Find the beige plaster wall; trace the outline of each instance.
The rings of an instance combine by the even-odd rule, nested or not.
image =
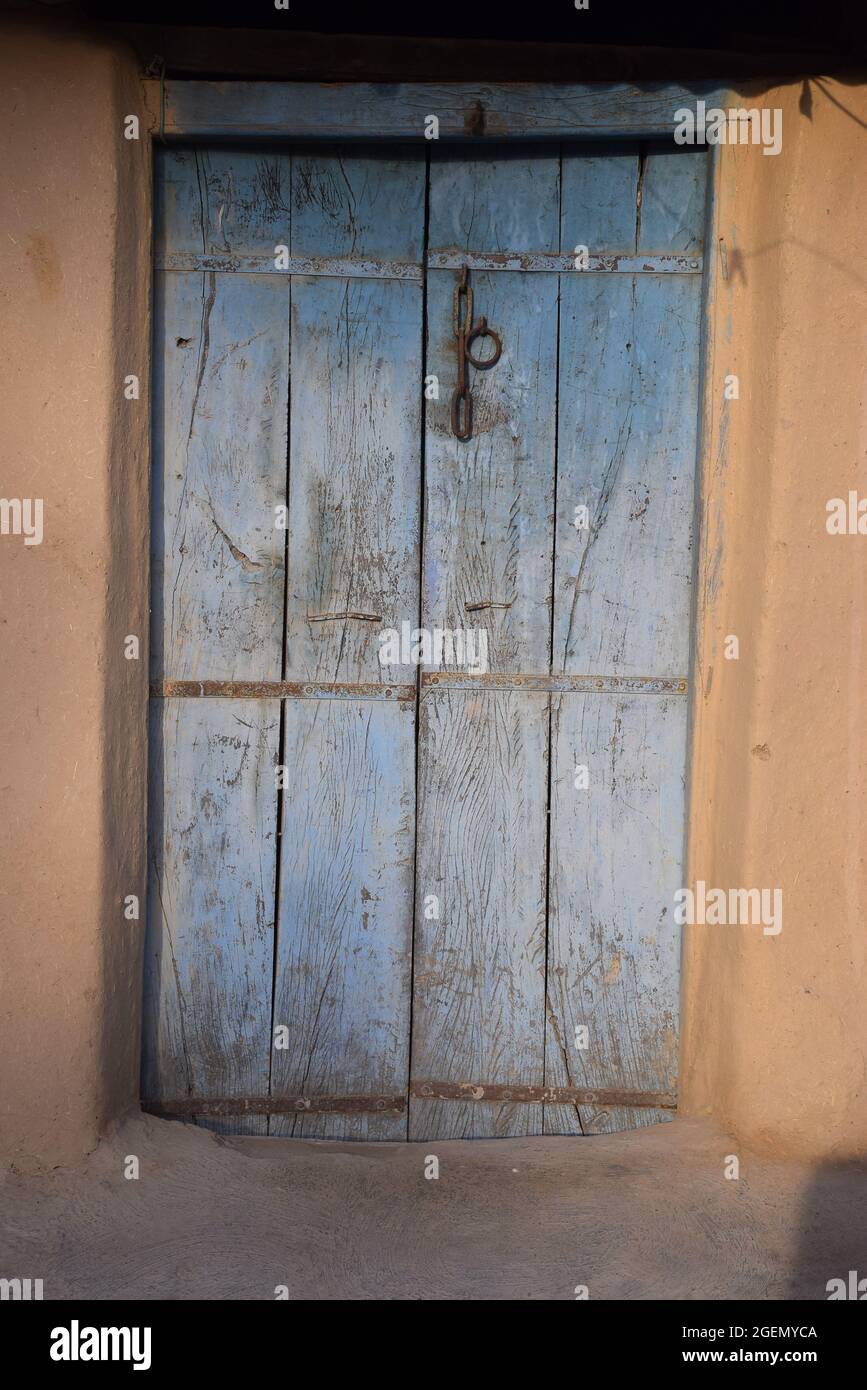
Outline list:
[[[867,498],[865,380],[867,175],[867,87],[824,81],[766,91],[761,104],[783,109],[783,152],[771,158],[750,146],[720,149],[716,234],[726,241],[728,280],[714,256],[699,584],[699,631],[693,711],[690,885],[703,878],[709,887],[779,887],[784,891],[781,934],[765,937],[760,927],[697,926],[686,929],[682,1087],[683,1109],[708,1112],[754,1147],[819,1156],[867,1154],[867,922],[865,918],[865,773],[867,769],[867,537],[828,535],[825,502],[856,488]],[[723,400],[723,381],[729,372],[739,376],[739,400]],[[739,660],[724,659],[725,637],[739,637]]]
[[[145,728],[147,641],[147,464],[150,198],[149,139],[125,141],[121,118],[144,109],[135,66],[123,50],[35,29],[6,27],[0,43],[0,139],[4,188],[0,218],[0,342],[2,346],[0,496],[44,499],[44,542],[27,547],[20,536],[0,535],[0,786],[0,1155],[22,1166],[71,1162],[92,1147],[105,1120],[134,1103],[137,1095],[139,967],[142,923],[124,920],[123,897],[136,892],[144,903]],[[122,641],[128,632],[142,637],[141,660],[125,661]],[[123,376],[134,373],[142,378],[139,402],[123,399]]]
[[[749,1144],[820,1157],[867,1152],[863,794],[865,751],[860,702],[867,685],[867,643],[862,639],[867,538],[829,537],[824,502],[867,482],[862,384],[867,307],[863,267],[865,90],[811,82],[805,113],[797,85],[762,96],[784,110],[783,151],[774,159],[749,146],[721,152],[717,215],[729,258],[726,281],[714,256],[699,580],[699,630],[694,697],[690,873],[711,885],[784,888],[784,930],[772,939],[756,928],[689,928],[685,945],[683,1106],[712,1114]],[[22,1167],[73,1162],[91,1147],[107,1122],[136,1103],[142,921],[124,920],[123,896],[144,891],[145,852],[150,168],[148,142],[123,140],[123,116],[145,112],[134,63],[124,48],[31,28],[6,29],[0,51],[0,128],[6,196],[0,227],[1,332],[8,358],[0,387],[0,496],[44,498],[45,534],[41,547],[0,536],[3,818],[0,822],[0,1156]],[[722,380],[730,372],[740,376],[740,400],[723,403]],[[139,662],[124,661],[123,639],[130,632],[143,639]],[[141,376],[141,401],[124,400],[123,377]],[[739,661],[723,660],[724,637],[740,637]]]

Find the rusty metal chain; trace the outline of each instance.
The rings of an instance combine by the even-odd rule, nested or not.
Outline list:
[[[457,340],[458,368],[457,384],[452,394],[451,409],[451,426],[453,434],[461,441],[468,440],[472,434],[472,397],[466,378],[466,365],[468,361],[475,369],[484,370],[495,365],[501,356],[502,346],[499,335],[487,326],[487,320],[483,316],[473,325],[473,289],[468,283],[468,269],[465,265],[455,286],[453,300],[453,329]],[[481,360],[474,357],[470,349],[475,338],[488,337],[493,339],[496,352],[489,358]]]

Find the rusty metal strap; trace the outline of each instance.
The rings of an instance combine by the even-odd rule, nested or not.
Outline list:
[[[288,256],[281,258],[279,266],[275,255],[249,255],[228,253],[164,252],[155,258],[154,269],[158,271],[201,271],[208,272],[310,276],[342,278],[365,278],[399,280],[421,284],[423,277],[422,265],[414,262],[376,259],[365,257],[310,257]]]
[[[411,1098],[500,1105],[507,1104],[555,1104],[675,1109],[678,1100],[673,1093],[604,1088],[588,1088],[416,1081],[409,1086]],[[314,1096],[206,1098],[192,1097],[143,1100],[142,1105],[147,1112],[169,1118],[189,1116],[224,1117],[252,1115],[404,1113],[408,1099],[403,1095],[357,1095]]]
[[[360,699],[410,702],[416,699],[416,686],[412,684],[381,685],[375,682],[362,683],[257,681],[175,680],[153,681],[150,686],[150,697],[157,699],[192,698],[265,699]]]
[[[406,1097],[402,1095],[373,1096],[369,1095],[339,1095],[335,1096],[317,1096],[205,1098],[189,1097],[166,1099],[148,1099],[142,1101],[142,1108],[150,1113],[166,1117],[200,1116],[224,1117],[260,1114],[265,1115],[351,1113],[382,1113],[399,1114],[406,1110]]]
[[[491,1104],[574,1104],[647,1108],[676,1108],[677,1097],[671,1092],[648,1092],[622,1089],[538,1086],[528,1085],[490,1085],[428,1081],[414,1081],[410,1087],[410,1095],[414,1098],[458,1101]]]
[[[655,677],[633,676],[623,677],[588,675],[550,675],[474,674],[458,672],[421,672],[422,691],[432,687],[450,689],[487,690],[495,691],[515,689],[555,693],[670,694],[684,694],[687,689],[687,680],[683,677]]]
[[[427,255],[427,269],[440,270],[516,271],[535,273],[555,273],[593,274],[604,273],[648,274],[702,274],[703,260],[702,255],[644,255],[637,253],[617,253],[603,252],[587,255],[583,270],[577,268],[575,255],[570,253],[538,252],[471,252],[433,251]]]

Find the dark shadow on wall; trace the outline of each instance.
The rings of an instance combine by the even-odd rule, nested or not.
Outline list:
[[[819,1166],[805,1191],[798,1226],[799,1232],[785,1298],[801,1300],[828,1300],[830,1280],[842,1280],[846,1287],[863,1279],[864,1287],[859,1297],[867,1302],[867,1160],[860,1162],[830,1162]],[[850,1280],[850,1271],[857,1272]]]

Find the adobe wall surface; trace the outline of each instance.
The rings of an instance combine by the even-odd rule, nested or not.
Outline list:
[[[136,892],[144,903],[145,714],[147,654],[147,501],[150,184],[148,139],[125,141],[122,116],[144,110],[135,65],[121,49],[9,26],[0,45],[0,123],[4,191],[0,251],[3,361],[1,496],[43,499],[43,541],[27,546],[21,536],[0,536],[0,592],[2,596],[2,819],[0,823],[2,966],[0,973],[0,1153],[21,1165],[71,1162],[93,1146],[104,1121],[136,1102],[138,1079],[138,1003],[142,922],[124,920],[123,897]],[[124,400],[123,377],[141,377],[140,401]],[[142,637],[140,660],[124,660],[125,635]]]
[[[865,919],[865,851],[867,536],[835,536],[826,531],[826,502],[856,489],[867,497],[867,417],[864,398],[867,283],[863,252],[867,202],[864,172],[867,89],[826,80],[764,92],[761,104],[783,109],[783,151],[774,157],[748,146],[720,150],[716,234],[726,242],[728,280],[715,254],[704,470],[692,780],[690,884],[701,878],[709,886],[783,889],[782,931],[773,937],[756,926],[696,926],[685,929],[682,1108],[712,1113],[721,1124],[764,1150],[824,1156],[867,1153],[867,923]],[[723,382],[728,373],[739,377],[739,400],[724,401]],[[725,658],[725,638],[739,637],[739,659]]]
[[[702,524],[692,778],[690,883],[784,889],[783,931],[770,938],[754,927],[689,928],[685,947],[683,1109],[712,1114],[746,1144],[818,1158],[867,1152],[863,794],[866,755],[860,703],[867,684],[863,539],[826,534],[825,501],[866,483],[863,372],[867,293],[862,263],[864,129],[837,102],[867,122],[864,88],[810,83],[810,114],[799,111],[800,87],[792,84],[761,99],[784,110],[783,153],[769,158],[753,147],[723,150],[719,162],[718,223],[727,245],[728,279],[714,271]],[[97,41],[10,26],[0,52],[5,209],[0,230],[1,337],[10,355],[0,391],[3,431],[0,495],[44,499],[44,540],[0,537],[0,590],[3,594],[0,1049],[0,1157],[22,1168],[74,1163],[93,1147],[105,1125],[137,1103],[142,919],[124,919],[124,895],[145,892],[150,157],[147,139],[123,140],[123,116],[145,111],[132,52]],[[740,399],[723,402],[722,379],[731,372],[740,378]],[[143,383],[139,402],[124,400],[123,380],[135,372]],[[142,638],[138,662],[123,659],[126,634]],[[740,637],[739,661],[722,657],[727,634]]]

